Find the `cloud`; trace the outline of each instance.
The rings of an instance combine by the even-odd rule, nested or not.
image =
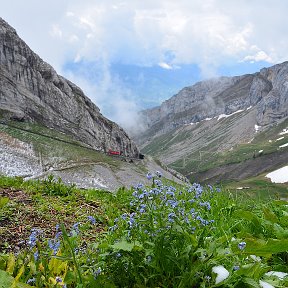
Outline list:
[[[271,63],[281,62],[288,59],[288,18],[286,14],[288,2],[281,0],[252,1],[244,0],[239,1],[223,0],[147,0],[143,1],[127,0],[86,0],[78,1],[74,0],[48,1],[28,0],[24,1],[10,0],[9,2],[0,0],[2,17],[15,27],[19,34],[33,50],[54,67],[57,71],[86,89],[87,93],[102,110],[108,116],[116,121],[129,124],[134,116],[134,110],[138,109],[135,92],[127,88],[124,80],[112,74],[111,65],[115,63],[145,67],[160,67],[169,70],[185,65],[194,64],[200,68],[202,79],[217,76],[219,67],[241,62],[265,61]],[[69,63],[80,63],[85,62],[97,63],[85,74],[80,71],[69,71],[62,68]],[[122,107],[125,112],[117,111],[118,107]],[[93,72],[99,76],[92,77]]]
[[[169,69],[167,70],[173,69],[173,67],[167,63],[163,62],[158,63],[159,66],[164,69]]]
[[[261,61],[265,61],[269,63],[274,63],[273,59],[269,56],[263,51],[259,51],[257,52],[253,55],[249,55],[244,57],[243,62],[248,61],[252,63]]]
[[[66,70],[67,77],[81,88],[88,97],[99,107],[101,112],[107,117],[121,126],[130,133],[133,134],[139,133],[143,128],[138,112],[141,108],[135,103],[137,102],[132,95],[132,91],[127,88],[120,78],[112,74],[109,67],[105,62],[95,62],[92,66],[89,64],[90,69],[84,68],[81,72],[81,64],[77,74],[70,70]],[[101,72],[96,75],[91,75],[92,71],[101,70]],[[93,68],[93,66],[97,66],[97,69]],[[91,80],[91,79],[93,79],[93,84]]]
[[[24,5],[15,0],[11,0],[8,5],[5,0],[0,0],[2,13],[7,16],[9,22],[24,35],[24,39],[42,56],[52,64],[56,63],[58,67],[67,61],[83,59],[93,61],[103,59],[109,63],[119,62],[136,65],[151,66],[164,62],[170,65],[195,64],[204,67],[208,65],[219,66],[228,61],[251,61],[251,57],[267,59],[271,62],[275,63],[288,58],[287,44],[288,21],[285,13],[288,7],[288,2],[279,0],[253,1],[246,0],[234,2],[226,0],[181,0],[176,2],[172,0],[143,1],[127,0],[120,1],[84,0],[80,2],[75,0],[65,0],[61,1],[51,0],[46,3],[40,3],[35,0],[27,0]],[[166,55],[167,51],[173,51],[173,62],[167,62]],[[57,49],[50,49],[51,40],[55,44]],[[254,52],[252,46],[257,46],[259,51]],[[260,51],[265,53],[268,57],[264,57]],[[28,17],[32,12],[34,17]]]

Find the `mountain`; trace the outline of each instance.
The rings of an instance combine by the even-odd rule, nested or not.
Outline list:
[[[2,118],[41,123],[42,125],[70,135],[75,139],[85,143],[90,147],[102,151],[114,150],[121,151],[126,154],[137,156],[138,150],[135,144],[129,138],[125,131],[116,124],[103,116],[97,106],[93,104],[89,98],[85,96],[82,90],[70,81],[57,74],[55,70],[32,51],[18,36],[15,30],[0,18],[0,104]]]
[[[102,115],[99,109],[83,92],[79,87],[56,73],[54,69],[31,50],[10,25],[0,18],[0,173],[7,175],[17,175],[26,178],[42,178],[50,174],[61,177],[67,182],[73,182],[82,187],[98,187],[112,190],[123,185],[129,186],[145,179],[145,172],[151,169],[164,169],[149,159],[139,161],[139,149],[122,128]],[[110,156],[106,154],[110,149],[119,155]],[[169,172],[165,172],[167,177],[176,178]]]
[[[196,83],[195,85],[183,89],[177,94],[157,107],[142,111],[141,114],[146,130],[136,137],[136,141],[141,145],[142,152],[156,156],[164,163],[188,176],[191,180],[212,181],[243,178],[256,175],[277,166],[288,164],[287,139],[286,134],[280,135],[288,126],[288,61],[268,68],[263,68],[258,73],[232,77],[222,77]],[[257,162],[257,156],[261,156],[261,161]]]

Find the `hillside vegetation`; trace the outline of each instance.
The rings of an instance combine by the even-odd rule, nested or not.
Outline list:
[[[159,166],[154,160],[149,157],[142,159],[120,155],[112,156],[102,151],[98,151],[81,142],[73,140],[70,136],[45,127],[36,123],[13,121],[0,122],[0,173],[11,176],[20,176],[26,179],[43,179],[50,174],[57,178],[60,177],[65,184],[75,183],[78,187],[85,188],[98,188],[113,191],[123,186],[130,187],[139,182],[147,182],[145,175],[149,170],[156,170],[163,169],[166,177],[181,182],[184,177]]]
[[[288,214],[287,201],[282,200],[272,193],[261,200],[254,194],[247,196],[246,192],[236,193],[220,187],[204,186],[197,184],[182,186],[162,178],[158,170],[154,175],[147,173],[151,185],[145,186],[141,184],[130,190],[123,188],[113,194],[108,192],[94,189],[80,190],[73,185],[67,186],[60,180],[50,176],[45,180],[34,180],[24,181],[20,178],[0,177],[0,236],[2,240],[0,250],[0,287],[159,287],[263,287],[269,283],[275,287],[288,287]]]
[[[260,128],[259,132],[248,133],[241,136],[242,140],[233,138],[237,130],[237,125],[242,125],[239,119],[241,112],[219,121],[214,119],[200,122],[193,125],[187,125],[155,138],[151,140],[149,144],[142,149],[143,153],[152,155],[159,158],[166,164],[186,176],[192,181],[206,181],[226,180],[230,179],[238,180],[257,175],[274,168],[286,164],[288,160],[288,146],[284,147],[279,147],[288,143],[288,134],[281,134],[288,126],[288,119],[265,129]],[[250,174],[241,174],[241,166],[250,165]],[[231,173],[232,168],[231,164],[238,164],[235,175]],[[249,111],[245,111],[242,113],[245,120]],[[267,158],[269,163],[264,163]],[[249,139],[254,134],[253,139]],[[248,171],[247,167],[243,170]],[[209,170],[213,171],[210,175]],[[250,160],[256,160],[254,161],[246,162]]]

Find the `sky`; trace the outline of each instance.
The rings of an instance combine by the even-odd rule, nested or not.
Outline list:
[[[44,60],[53,66],[58,73],[78,85],[84,92],[101,110],[102,114],[129,130],[137,127],[137,111],[157,106],[183,88],[192,85],[198,81],[220,76],[233,76],[256,72],[263,68],[288,60],[288,1],[282,0],[134,0],[53,0],[46,1],[31,0],[0,0],[0,16],[16,29],[19,36]]]

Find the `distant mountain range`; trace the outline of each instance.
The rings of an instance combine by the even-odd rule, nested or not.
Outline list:
[[[179,93],[162,103],[161,106],[140,112],[146,130],[135,138],[137,143],[141,146],[142,152],[158,157],[164,163],[188,176],[193,180],[206,181],[213,181],[242,178],[257,175],[263,172],[288,163],[288,152],[286,146],[280,147],[288,142],[288,135],[279,135],[288,128],[288,61],[268,68],[263,68],[258,73],[232,77],[222,77],[196,83],[195,85],[182,89]],[[261,161],[255,160],[261,154]],[[255,168],[248,169],[248,165]],[[242,174],[241,169],[245,170]],[[251,159],[255,161],[250,163]]]

